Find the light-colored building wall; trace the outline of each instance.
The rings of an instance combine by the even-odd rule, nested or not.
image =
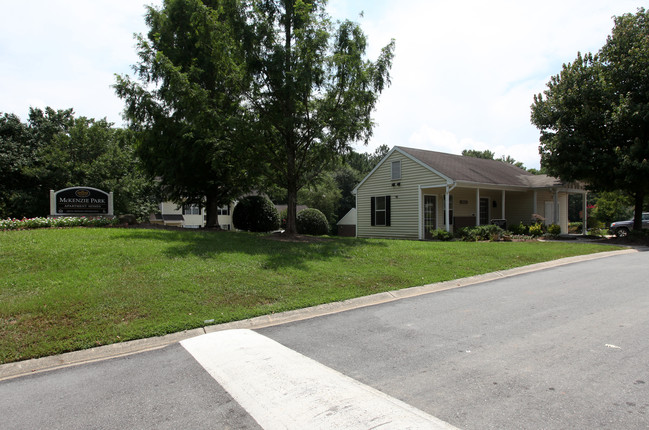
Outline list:
[[[522,223],[525,225],[529,225],[531,221],[531,215],[533,214],[534,202],[534,192],[532,191],[521,192],[517,191],[506,191],[505,211],[506,215],[505,218],[507,221],[507,226],[518,225]]]
[[[445,196],[448,179],[436,173],[431,169],[397,150],[390,153],[364,180],[356,189],[357,224],[356,229],[357,237],[421,239],[426,237],[426,230],[438,228],[445,229]],[[546,219],[546,223],[557,222],[561,227],[561,233],[568,233],[568,192],[558,192],[556,202],[554,192],[548,189],[527,190],[517,185],[502,186],[485,184],[483,189],[480,185],[469,183],[460,183],[449,192],[452,197],[452,220],[448,230],[453,231],[460,226],[487,223],[505,218],[507,226],[522,224],[529,225],[534,221],[534,213]],[[390,226],[371,226],[371,197],[390,196]],[[427,196],[433,196],[435,207],[433,224],[426,224],[425,203]],[[392,179],[392,165],[394,161],[401,161],[401,178]],[[480,202],[486,198],[486,217],[480,221]],[[556,212],[556,219],[551,212]]]
[[[183,206],[172,202],[161,202],[160,208],[162,215],[183,215],[184,222],[171,223],[165,222],[168,226],[169,224],[178,225],[188,228],[195,228],[204,227],[206,223],[205,209],[201,207],[200,214],[189,214],[187,213],[183,214]],[[229,213],[230,214],[218,215],[218,222],[222,229],[230,230],[234,228],[232,224],[232,210],[235,205],[231,203]]]
[[[413,239],[418,239],[419,233],[419,185],[440,185],[446,183],[444,179],[437,176],[428,169],[400,153],[395,151],[375,170],[357,190],[357,237],[375,237]],[[371,226],[371,197],[387,196],[391,196],[391,226]],[[393,180],[391,176],[392,161],[401,161],[401,179]]]

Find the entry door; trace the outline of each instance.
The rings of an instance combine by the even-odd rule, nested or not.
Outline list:
[[[423,207],[425,239],[433,239],[430,230],[436,229],[436,196],[432,195],[424,195]]]
[[[485,225],[489,224],[489,199],[487,198],[480,198],[480,204],[479,208],[480,212],[479,215],[480,225]]]

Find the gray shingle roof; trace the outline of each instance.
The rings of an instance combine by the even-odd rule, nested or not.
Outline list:
[[[429,167],[454,181],[471,182],[471,183],[539,188],[553,187],[562,184],[559,179],[545,175],[535,175],[511,164],[496,160],[490,160],[425,150],[396,146],[399,150],[413,157]]]

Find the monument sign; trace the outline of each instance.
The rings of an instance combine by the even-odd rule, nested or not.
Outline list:
[[[72,187],[56,191],[50,189],[50,216],[77,216],[81,215],[98,216],[113,216],[113,192],[107,193],[99,189],[88,187]]]

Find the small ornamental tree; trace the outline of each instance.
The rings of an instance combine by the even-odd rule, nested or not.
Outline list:
[[[329,234],[329,224],[325,215],[320,210],[313,208],[308,208],[301,211],[297,214],[296,225],[298,234],[321,235]]]
[[[248,196],[241,199],[234,208],[232,214],[233,224],[236,229],[257,232],[267,232],[278,229],[280,224],[280,218],[277,210],[270,200],[262,196]]]

